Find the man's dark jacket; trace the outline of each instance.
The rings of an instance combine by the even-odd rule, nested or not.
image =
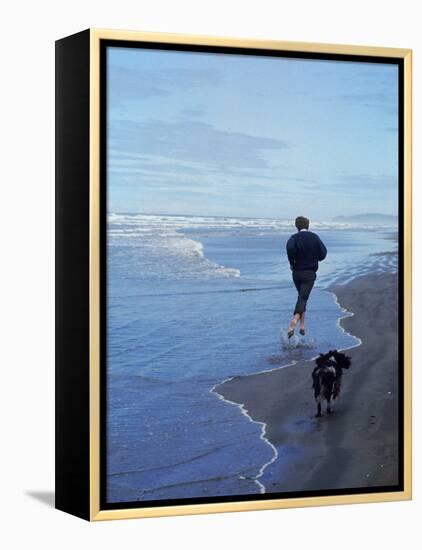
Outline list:
[[[286,245],[287,254],[291,266],[294,271],[307,270],[318,271],[318,262],[324,260],[327,254],[327,249],[317,234],[307,230],[301,230],[289,238]]]

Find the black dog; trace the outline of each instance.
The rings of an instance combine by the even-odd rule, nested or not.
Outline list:
[[[324,398],[327,402],[327,413],[331,414],[331,400],[335,400],[340,394],[342,375],[342,370],[350,368],[351,362],[350,357],[336,350],[331,350],[326,354],[322,354],[315,360],[316,366],[313,371],[312,375],[314,394],[317,404],[317,412],[316,417],[322,416],[321,411],[321,402]]]

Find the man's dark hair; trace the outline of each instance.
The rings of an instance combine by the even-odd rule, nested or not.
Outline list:
[[[296,228],[300,231],[302,229],[309,229],[309,223],[310,223],[308,218],[301,216],[300,216],[296,218],[295,223]]]

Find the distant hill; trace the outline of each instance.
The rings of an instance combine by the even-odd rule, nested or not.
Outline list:
[[[398,224],[398,217],[393,215],[388,215],[373,213],[368,213],[366,214],[362,214],[350,216],[336,216],[333,221],[341,223],[351,223],[374,224]]]

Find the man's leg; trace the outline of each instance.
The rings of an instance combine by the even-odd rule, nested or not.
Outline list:
[[[292,335],[293,336],[297,322],[301,317],[300,314],[295,314],[292,319],[289,326],[288,331],[288,335],[289,339]]]
[[[288,331],[288,337],[290,338],[294,333],[297,322],[301,317],[301,315],[295,311],[292,319],[289,326]],[[295,275],[295,272],[293,272],[292,277],[299,296],[301,283],[300,277]]]
[[[300,330],[304,332],[305,330],[305,311],[302,312],[300,319],[301,323],[300,324]]]
[[[316,278],[316,274],[311,271],[304,271],[300,272],[294,272],[295,283],[298,289],[298,297],[295,308],[294,312],[294,316],[299,315],[299,319],[303,317],[306,310],[306,304],[314,284]],[[304,317],[303,319],[303,325],[304,323]]]

